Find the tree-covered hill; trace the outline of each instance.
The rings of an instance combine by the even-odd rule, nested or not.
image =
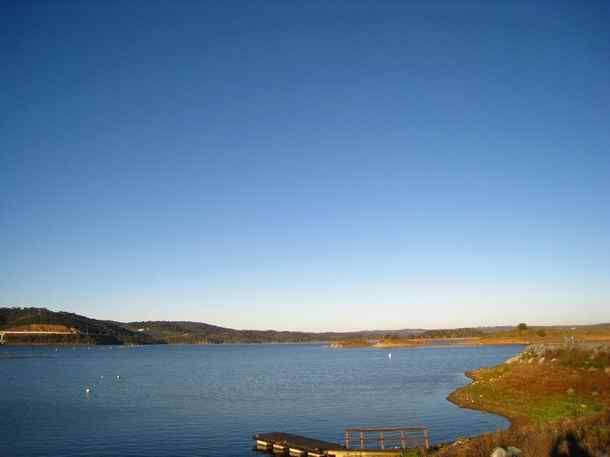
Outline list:
[[[311,334],[301,334],[297,332],[251,331],[243,331],[202,323],[186,321],[148,321],[146,322],[133,322],[126,324],[127,328],[136,332],[146,333],[156,338],[164,340],[170,343],[193,343],[198,344],[213,343],[236,343],[291,342],[297,342],[312,341]]]
[[[75,330],[73,335],[7,335],[6,340],[10,343],[41,343],[100,344],[144,344],[167,343],[203,344],[238,343],[288,343],[330,341],[350,339],[377,339],[392,335],[397,337],[412,336],[424,331],[419,329],[356,331],[352,332],[325,332],[321,333],[309,332],[265,330],[238,330],[199,322],[179,321],[144,321],[125,323],[93,319],[73,313],[52,311],[45,308],[28,308],[6,307],[0,309],[0,330],[45,330],[52,326],[67,331]]]
[[[24,344],[33,343],[106,344],[152,344],[164,342],[144,333],[134,332],[117,322],[98,320],[72,313],[51,311],[45,308],[14,308],[0,308],[0,331],[15,330],[25,331],[32,330],[49,330],[43,326],[52,326],[52,330],[74,331],[71,335],[54,334],[26,335],[6,335],[6,341],[10,343],[20,343]]]
[[[388,341],[394,344],[398,341],[417,339],[425,340],[444,339],[475,338],[483,343],[494,338],[556,339],[571,335],[580,338],[604,338],[610,335],[610,327],[606,324],[586,326],[531,326],[527,325],[426,330],[420,329],[385,330],[371,330],[347,332],[310,332],[263,330],[239,330],[200,322],[182,321],[139,321],[127,323],[94,319],[68,312],[57,312],[42,308],[6,308],[0,308],[0,330],[44,330],[61,331],[65,334],[5,335],[6,342],[20,344],[162,344],[166,343],[199,344],[244,343],[283,343],[338,342],[345,344],[353,341],[361,345],[373,345],[380,341]]]
[[[142,321],[125,324],[129,329],[135,332],[147,333],[156,338],[172,343],[268,343],[275,342],[279,343],[333,341],[354,338],[377,339],[389,333],[399,336],[416,334],[422,331],[410,329],[391,331],[328,332],[319,333],[311,332],[284,331],[268,330],[239,330],[212,325],[204,323],[185,321]]]

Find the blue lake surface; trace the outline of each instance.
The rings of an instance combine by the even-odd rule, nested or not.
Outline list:
[[[508,422],[500,416],[461,409],[445,400],[449,393],[468,382],[464,371],[498,364],[521,350],[521,346],[429,347],[413,349],[393,349],[390,361],[387,349],[331,349],[321,345],[240,345],[186,346],[103,347],[0,347],[0,456],[80,456],[261,456],[254,452],[252,436],[257,432],[284,431],[342,443],[343,428],[363,426],[428,426],[433,443],[508,427]],[[93,389],[89,396],[84,392],[88,385]]]

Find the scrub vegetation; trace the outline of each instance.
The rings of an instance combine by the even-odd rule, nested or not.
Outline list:
[[[590,457],[607,456],[607,451],[610,447],[610,421],[608,415],[610,404],[610,349],[608,345],[574,342],[561,345],[533,345],[518,356],[496,367],[480,369],[466,374],[473,380],[470,384],[452,393],[449,400],[463,407],[497,413],[510,419],[512,424],[508,430],[484,435],[475,438],[459,440],[449,445],[441,446],[434,454],[440,457],[488,457],[496,447],[514,446],[522,450],[523,456],[540,457],[581,456]]]

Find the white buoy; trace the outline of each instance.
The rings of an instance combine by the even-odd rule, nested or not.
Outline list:
[[[105,377],[102,375],[101,374],[100,379],[103,379]]]
[[[87,387],[88,388],[85,388],[86,395],[87,394],[91,393],[91,388]]]
[[[121,378],[120,377],[119,375],[116,375],[116,378],[117,380]]]
[[[392,355],[391,353],[390,353],[388,353],[388,359],[390,359],[391,361]]]

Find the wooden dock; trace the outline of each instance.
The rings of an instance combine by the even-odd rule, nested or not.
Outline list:
[[[313,457],[332,455],[330,452],[334,451],[345,450],[344,446],[336,443],[328,442],[282,432],[273,432],[269,433],[259,434],[255,435],[256,445],[257,450],[272,452],[275,454],[285,454],[298,457],[304,456]]]
[[[424,427],[394,427],[392,428],[351,428],[345,430],[345,445],[334,443],[281,432],[263,433],[255,435],[256,449],[260,451],[284,456],[303,457],[399,457],[405,449],[419,449],[424,453],[428,450],[430,443],[428,430]]]

